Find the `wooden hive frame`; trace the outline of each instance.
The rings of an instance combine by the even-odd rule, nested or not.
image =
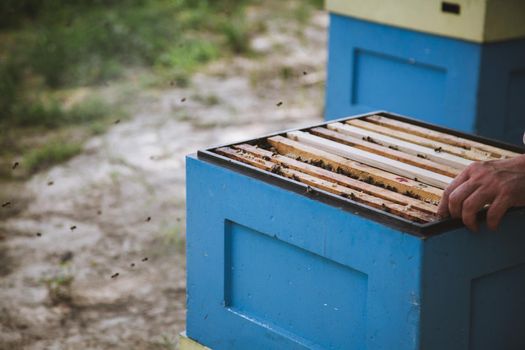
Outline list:
[[[293,184],[303,186],[296,191],[302,190],[308,195],[319,193],[331,204],[350,204],[349,210],[373,217],[380,213],[385,221],[404,228],[408,232],[420,234],[435,232],[446,221],[437,217],[437,207],[445,189],[461,171],[473,162],[514,157],[524,152],[520,148],[419,122],[386,112],[377,112],[369,114],[347,118],[310,127],[271,135],[230,145],[215,147],[198,153],[201,157],[224,162],[237,169],[247,168],[280,184]]]

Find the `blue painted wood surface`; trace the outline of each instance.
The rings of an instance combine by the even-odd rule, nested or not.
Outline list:
[[[479,350],[501,349],[512,350],[525,349],[525,262],[525,210],[506,214],[498,232],[492,232],[482,225],[481,232],[474,234],[464,229],[460,229],[430,238],[425,243],[423,265],[423,280],[421,338],[425,349],[432,350],[444,349]]]
[[[383,109],[411,116],[435,124],[467,132],[471,132],[517,144],[521,143],[525,125],[525,38],[498,43],[480,44],[373,23],[335,14],[330,14],[329,53],[325,116],[327,120]]]
[[[442,349],[457,350],[498,348],[523,349],[525,337],[521,331],[525,326],[525,313],[522,293],[525,289],[525,218],[523,210],[506,217],[500,232],[474,235],[462,229],[425,239],[401,232],[373,221],[251,177],[189,156],[187,160],[187,335],[212,349],[352,349],[383,350]],[[519,313],[509,312],[514,306]]]
[[[417,349],[418,308],[420,291],[421,240],[300,195],[220,167],[189,157],[187,161],[187,244],[188,294],[187,335],[213,349],[391,349],[393,344],[400,349]]]

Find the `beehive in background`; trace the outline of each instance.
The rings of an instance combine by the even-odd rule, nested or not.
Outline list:
[[[413,116],[428,122],[517,144],[521,142],[525,124],[523,113],[525,107],[525,2],[520,0],[457,0],[451,1],[429,0],[405,0],[401,1],[381,0],[326,0],[327,8],[330,13],[329,56],[326,98],[326,119],[330,120],[352,114],[363,113],[379,109],[386,109]]]
[[[514,157],[522,153],[521,149],[415,121],[404,117],[381,112],[280,133],[248,141],[204,150],[187,158],[187,241],[188,297],[187,336],[212,349],[452,349],[521,349],[525,347],[525,336],[522,331],[525,324],[525,209],[516,209],[506,215],[497,234],[483,231],[475,235],[467,231],[458,220],[437,218],[437,206],[445,188],[459,172],[474,161]]]

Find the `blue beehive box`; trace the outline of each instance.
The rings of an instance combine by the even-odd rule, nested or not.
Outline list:
[[[309,162],[309,169],[330,169],[342,176],[346,173],[303,155],[269,147],[268,141],[279,136],[273,136],[202,151],[187,158],[187,336],[212,350],[231,349],[269,349],[466,350],[525,350],[525,209],[515,209],[507,214],[497,232],[490,232],[483,226],[478,234],[471,233],[457,220],[439,220],[422,223],[397,215],[382,204],[375,207],[359,202],[363,193],[347,196],[335,195],[331,189],[336,184],[319,189],[320,180],[297,176],[289,166],[268,168],[267,162],[290,157],[299,162]],[[387,113],[375,114],[387,118],[473,142],[483,142],[489,150],[497,148],[517,152],[521,150],[511,146],[425,124]],[[229,155],[223,150],[246,147],[265,152],[268,156],[247,158],[250,165],[238,159],[247,155],[238,149]],[[399,176],[396,180],[401,187],[419,179]],[[375,139],[365,138],[371,148],[382,147],[379,136]],[[305,133],[315,133],[320,127],[301,129]],[[431,186],[421,185],[421,191],[430,191]],[[420,205],[436,205],[431,199]],[[288,136],[296,134],[284,132],[274,135]],[[403,195],[392,190],[391,197]]]
[[[457,0],[453,1],[425,0],[392,1],[388,0],[327,0],[327,8],[330,14],[328,74],[326,96],[326,119],[330,120],[352,114],[363,113],[379,109],[393,110],[433,123],[517,144],[521,142],[525,124],[525,39],[525,1],[507,0]]]

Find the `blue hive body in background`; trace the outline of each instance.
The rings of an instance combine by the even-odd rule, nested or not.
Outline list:
[[[258,176],[257,172],[199,155],[187,157],[187,336],[214,350],[267,349],[445,350],[525,350],[525,208],[506,215],[498,232],[489,232],[483,227],[478,235],[457,224],[430,234],[413,232],[411,223],[403,226],[378,218],[387,215],[376,211],[362,211],[360,207],[322,200],[323,196],[300,183],[291,181],[286,185],[272,178]]]
[[[327,120],[382,109],[409,115],[428,122],[517,144],[521,142],[525,124],[525,0],[460,0],[447,2],[432,0],[408,0],[404,1],[380,0],[327,0],[327,7],[330,12],[329,53],[325,116]]]

